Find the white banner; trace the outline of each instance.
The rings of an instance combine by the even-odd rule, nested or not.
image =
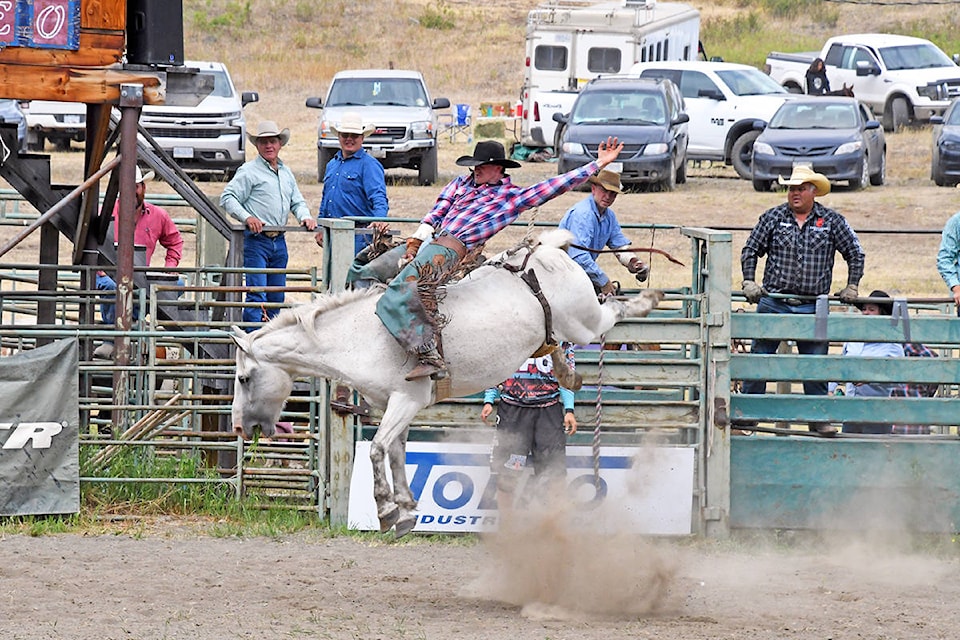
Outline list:
[[[616,524],[616,530],[658,535],[684,535],[691,533],[694,467],[694,449],[689,447],[601,447],[599,492],[594,486],[592,449],[586,446],[567,446],[567,475],[568,491],[579,518],[593,526],[605,527],[605,523]],[[416,532],[478,532],[497,530],[496,490],[490,474],[490,444],[408,442],[406,462],[407,477],[414,497],[418,502]],[[350,489],[348,520],[350,529],[379,530],[373,493],[372,466],[369,457],[370,441],[356,442],[355,458]],[[524,489],[533,473],[528,470],[518,487],[518,502],[522,502]]]

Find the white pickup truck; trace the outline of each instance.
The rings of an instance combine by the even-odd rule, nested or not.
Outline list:
[[[885,131],[895,131],[912,122],[926,122],[933,115],[941,115],[952,100],[960,95],[960,67],[956,65],[957,55],[953,60],[930,41],[920,38],[889,34],[854,34],[829,38],[820,52],[790,53],[771,52],[767,58],[765,70],[774,80],[792,92],[805,93],[805,74],[812,61],[818,57],[824,60],[827,76],[832,90],[851,85],[856,97],[880,114]]]
[[[640,62],[632,66],[629,73],[643,77],[668,78],[679,87],[684,99],[685,111],[689,117],[689,140],[687,158],[697,161],[707,160],[732,165],[739,176],[748,180],[752,179],[752,144],[761,132],[755,125],[760,122],[767,122],[784,101],[795,98],[755,67],[735,63],[698,61]]]

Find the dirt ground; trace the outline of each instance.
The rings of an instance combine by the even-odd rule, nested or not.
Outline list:
[[[607,640],[615,638],[656,638],[660,640],[908,639],[954,639],[960,624],[960,572],[957,560],[903,551],[888,540],[805,541],[801,544],[765,541],[698,542],[560,533],[547,526],[510,540],[490,536],[478,542],[412,536],[398,543],[379,537],[361,539],[304,533],[285,538],[213,538],[174,525],[132,535],[2,537],[3,562],[0,566],[0,628],[6,640],[162,640],[182,638],[479,639]]]

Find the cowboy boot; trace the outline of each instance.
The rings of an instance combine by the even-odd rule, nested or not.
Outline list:
[[[418,363],[416,367],[405,376],[406,380],[410,381],[429,376],[431,379],[438,380],[445,378],[447,374],[446,364],[436,348],[437,347],[433,347],[421,353],[417,353]]]

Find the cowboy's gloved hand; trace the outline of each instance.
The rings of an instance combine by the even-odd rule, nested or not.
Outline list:
[[[745,280],[742,284],[742,289],[746,300],[750,303],[755,304],[759,301],[763,294],[763,290],[755,281],[749,280]]]
[[[641,283],[646,281],[649,275],[649,266],[638,258],[633,257],[626,266],[627,269],[630,273],[635,275],[637,281]]]
[[[853,304],[859,296],[858,290],[858,286],[854,284],[849,284],[837,294],[842,302],[849,304]]]
[[[600,293],[604,296],[611,296],[616,295],[616,285],[613,281],[609,281],[601,287]]]

